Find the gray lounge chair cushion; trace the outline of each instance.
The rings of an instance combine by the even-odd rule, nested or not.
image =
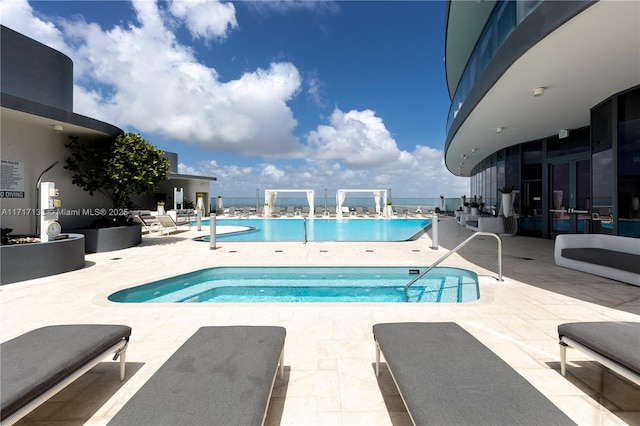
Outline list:
[[[564,248],[561,252],[561,256],[570,259],[605,266],[630,272],[640,274],[640,254],[636,254],[617,251],[599,248]]]
[[[373,325],[373,332],[415,425],[563,425],[576,424],[518,373],[479,341],[456,323],[389,323]]]
[[[267,408],[286,334],[285,328],[272,326],[227,326],[223,327],[202,327],[177,350],[110,421],[109,425],[143,426],[180,425],[262,425]]]
[[[100,325],[84,324],[82,325],[58,325],[45,327],[34,330],[1,344],[0,349],[1,393],[1,416],[3,420],[64,379],[82,366],[124,339],[128,339],[131,333],[131,327],[120,325]]]
[[[586,322],[566,323],[558,326],[559,338],[566,336],[588,348],[640,374],[640,323],[636,322],[615,322],[601,321],[599,322]]]

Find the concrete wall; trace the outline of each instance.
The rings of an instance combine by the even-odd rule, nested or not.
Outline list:
[[[33,126],[25,126],[20,123],[9,120],[2,120],[0,135],[2,142],[2,160],[20,161],[24,163],[24,198],[4,198],[0,199],[2,213],[0,225],[4,228],[12,228],[14,234],[33,234],[35,230],[35,218],[33,210],[36,206],[35,186],[40,173],[56,161],[60,162],[45,174],[42,181],[55,183],[60,192],[59,198],[62,204],[62,213],[68,213],[59,217],[63,232],[67,232],[77,226],[91,222],[95,217],[74,215],[68,210],[106,208],[111,207],[110,201],[100,194],[93,197],[72,183],[72,173],[63,168],[69,151],[63,145],[68,141],[68,137],[62,133],[55,132],[50,129]]]
[[[2,58],[0,72],[2,79],[2,92],[35,102],[68,111],[73,111],[73,64],[70,58],[60,52],[50,48],[6,27],[2,26],[0,35]]]

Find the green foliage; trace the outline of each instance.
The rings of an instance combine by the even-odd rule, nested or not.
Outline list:
[[[0,238],[0,243],[3,244],[8,244],[9,240],[9,234],[14,230],[11,228],[1,228],[0,233],[1,237]]]
[[[92,196],[97,192],[102,193],[112,201],[114,209],[127,209],[132,208],[131,196],[147,193],[152,193],[157,189],[159,184],[167,179],[170,169],[169,161],[163,157],[164,152],[156,148],[138,134],[132,133],[125,133],[114,138],[89,142],[81,142],[78,137],[70,137],[70,141],[64,146],[71,151],[71,156],[67,158],[64,168],[74,172],[72,182],[86,191]]]

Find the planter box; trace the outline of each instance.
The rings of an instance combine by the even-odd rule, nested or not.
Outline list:
[[[48,242],[8,245],[0,246],[0,256],[2,260],[0,272],[0,284],[6,284],[63,273],[83,268],[85,263],[85,249],[84,236],[79,234],[67,234],[68,238]]]
[[[142,240],[141,233],[141,224],[133,224],[135,225],[92,229],[78,229],[74,231],[85,236],[85,253],[94,253],[118,250],[131,247],[141,244]]]

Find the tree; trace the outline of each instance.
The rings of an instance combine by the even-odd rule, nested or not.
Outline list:
[[[151,193],[157,190],[159,184],[167,179],[170,169],[169,161],[163,157],[164,152],[155,147],[137,133],[124,133],[114,138],[89,142],[81,142],[78,137],[70,136],[70,141],[64,146],[71,151],[71,156],[67,158],[64,168],[73,172],[72,183],[82,188],[92,196],[97,192],[102,193],[113,202],[113,209],[130,209],[134,206],[131,197],[138,194]]]

